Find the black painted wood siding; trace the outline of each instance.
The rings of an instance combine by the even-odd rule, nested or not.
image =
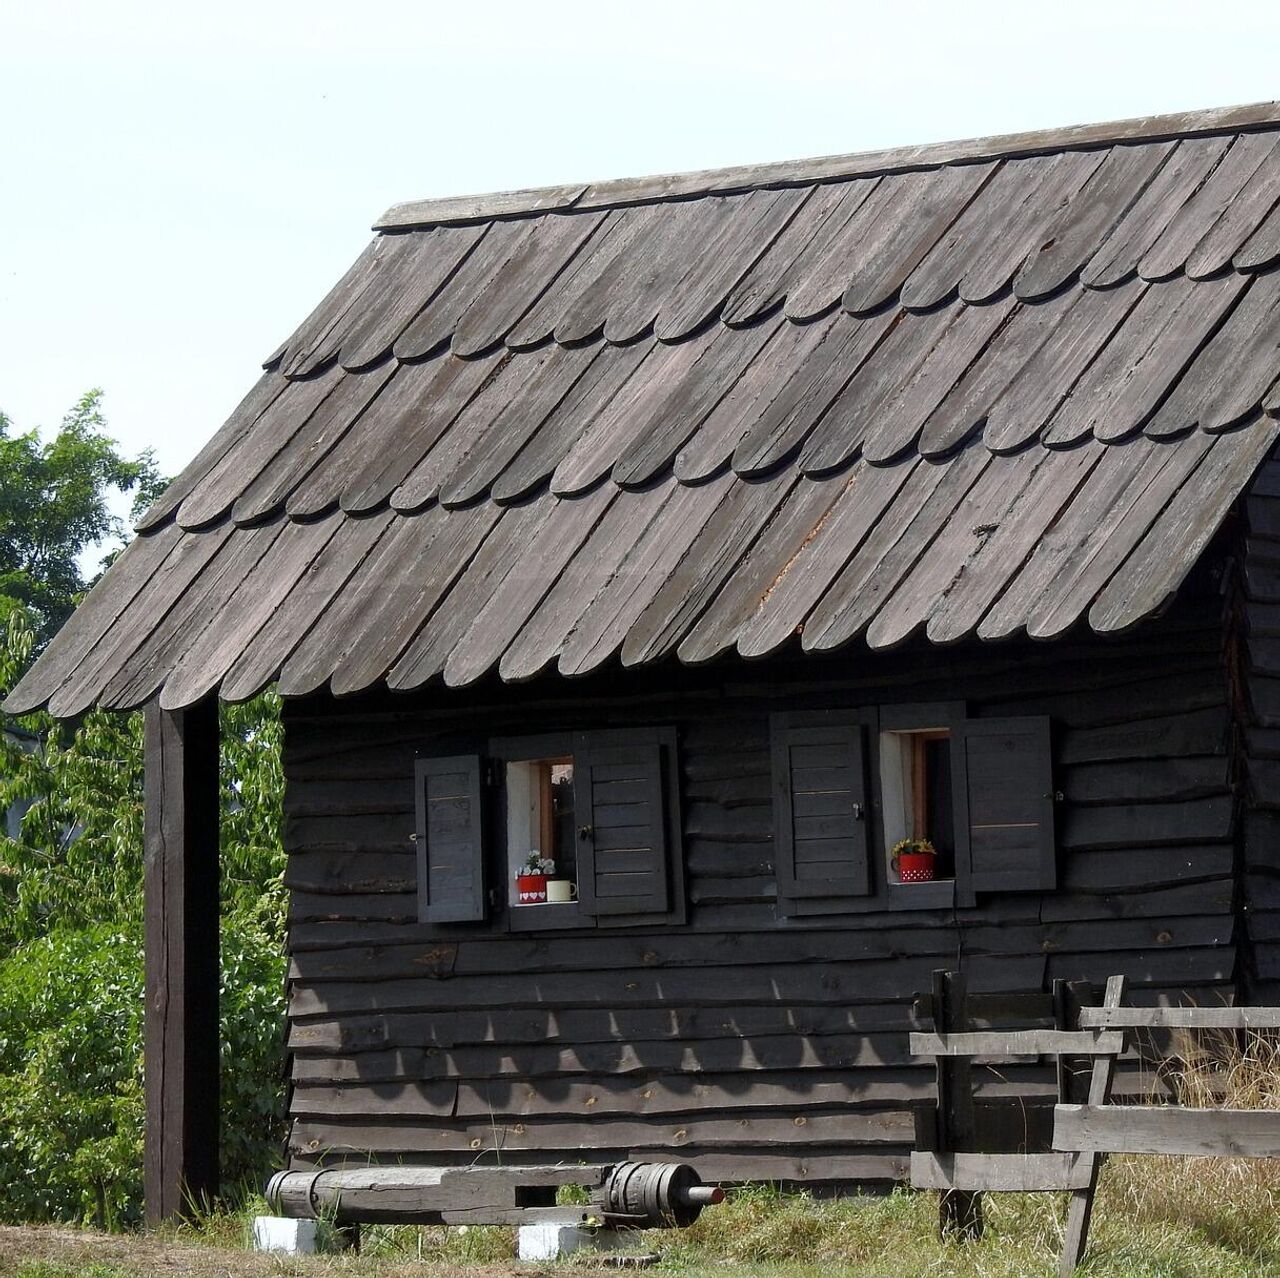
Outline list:
[[[1193,606],[1126,639],[922,652],[680,670],[408,699],[292,702],[286,709],[291,946],[292,1156],[297,1164],[347,1156],[451,1163],[535,1161],[678,1155],[712,1178],[826,1181],[903,1176],[912,1139],[911,1105],[932,1096],[932,1069],[908,1057],[909,1001],[939,967],[961,967],[976,990],[1047,990],[1054,977],[1099,981],[1123,971],[1138,1002],[1187,996],[1209,1004],[1231,995],[1234,972],[1233,864],[1236,834],[1229,770],[1230,717],[1219,599],[1208,591]],[[980,895],[977,908],[779,919],[772,856],[769,713],[828,705],[959,700],[980,718],[1049,714],[1054,723],[1059,888],[1053,891]],[[432,929],[415,921],[413,752],[435,734],[565,730],[632,723],[678,727],[689,923],[617,932],[504,936],[479,928]],[[983,1079],[986,1097],[1052,1084],[1048,1073],[1022,1065]]]

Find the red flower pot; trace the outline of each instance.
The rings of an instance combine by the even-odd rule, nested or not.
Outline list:
[[[546,902],[547,896],[546,888],[547,876],[539,874],[532,875],[517,875],[517,897],[519,905],[528,905]]]
[[[901,854],[893,859],[893,865],[901,883],[930,882],[935,880],[936,855],[931,853],[914,852]]]

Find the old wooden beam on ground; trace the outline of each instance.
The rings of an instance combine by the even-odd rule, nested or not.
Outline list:
[[[145,1069],[146,1100],[145,1173],[146,1216],[150,1225],[177,1217],[218,1190],[219,1090],[219,874],[218,706],[213,699],[181,712],[166,712],[153,702],[145,714]]]

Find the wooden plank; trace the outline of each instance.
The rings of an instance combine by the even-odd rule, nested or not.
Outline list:
[[[1254,271],[1267,269],[1280,260],[1280,213],[1275,206],[1241,248],[1233,256],[1232,265],[1235,270]]]
[[[561,675],[578,675],[595,669],[615,653],[630,630],[722,504],[732,501],[735,511],[745,499],[733,496],[742,483],[730,473],[697,488],[677,485],[662,512],[631,547],[608,582],[577,621],[562,647],[557,664]]]
[[[290,383],[276,371],[265,372],[219,429],[135,525],[135,530],[139,535],[151,532],[166,523],[207,472],[250,431],[275,399],[289,387]]]
[[[537,302],[578,260],[590,253],[606,216],[606,212],[543,216],[533,222],[531,232],[498,270],[488,285],[465,309],[455,324],[451,345],[453,354],[470,359],[502,341]]]
[[[465,449],[450,469],[441,468],[440,502],[448,507],[465,506],[482,496],[567,397],[605,347],[595,346],[565,348],[553,343],[538,351],[523,355],[518,362],[532,370],[529,376],[510,392],[505,391],[487,423],[478,422]]]
[[[387,675],[388,686],[398,689],[417,687],[441,672],[450,653],[469,632],[471,624],[510,572],[517,570],[523,550],[548,520],[557,503],[548,496],[521,507],[505,510],[447,593],[438,595],[439,604],[430,620],[408,644]]]
[[[996,164],[971,164],[923,172],[889,175],[882,182],[882,215],[867,229],[860,244],[855,247],[848,266],[850,281],[841,300],[843,309],[858,316],[871,313],[897,296],[903,285],[996,171]]]
[[[9,693],[4,705],[7,715],[23,715],[44,705],[61,687],[78,674],[83,682],[88,656],[114,629],[140,595],[144,594],[175,553],[180,542],[193,543],[198,539],[182,532],[175,524],[168,524],[155,534],[137,535],[49,643],[41,657]],[[82,690],[69,699],[70,713],[79,713],[91,698]]]
[[[1043,431],[1043,442],[1052,447],[1065,447],[1091,434],[1100,441],[1115,442],[1139,430],[1194,358],[1246,284],[1245,278],[1231,273],[1213,282],[1195,282],[1184,278],[1149,288],[1088,368]]]
[[[827,518],[823,520],[790,563],[768,584],[751,616],[745,620],[737,636],[737,649],[743,657],[767,656],[793,637],[832,583],[871,544],[870,555],[884,555],[888,547],[873,544],[890,536],[881,530],[901,527],[894,519],[895,501],[901,491],[913,493],[913,499],[924,500],[943,475],[942,468],[907,464],[884,468],[858,462],[849,475],[846,484]]]
[[[1280,1029],[1280,1008],[1270,1007],[1122,1007],[1118,1008],[1083,1008],[1079,1019],[1082,1028],[1138,1028],[1224,1030],[1263,1030]]]
[[[1219,164],[1176,213],[1159,237],[1138,263],[1138,275],[1147,280],[1168,279],[1183,269],[1192,253],[1225,213],[1236,203],[1245,187],[1262,164],[1271,158],[1276,144],[1275,136],[1266,134],[1244,134],[1235,138]]]
[[[1072,290],[1057,328],[1048,335],[989,408],[982,439],[995,452],[1014,452],[1038,437],[1078,379],[1141,297],[1144,285],[1133,283],[1100,293],[1083,290]]]
[[[495,587],[456,647],[449,654],[443,665],[445,683],[451,687],[461,687],[481,677],[500,658],[614,502],[618,490],[607,484],[582,497],[549,502],[552,511],[523,548],[524,562]]]
[[[236,702],[255,696],[278,677],[284,665],[302,642],[334,612],[345,612],[348,617],[363,615],[354,608],[357,597],[363,605],[369,579],[384,580],[374,567],[390,551],[391,533],[404,534],[403,524],[389,511],[366,518],[340,518],[332,537],[275,612],[259,630],[225,674],[220,692],[223,701]],[[405,562],[397,557],[390,561],[397,564]],[[364,571],[367,558],[370,562],[369,571]]]
[[[989,1057],[1061,1054],[1086,1055],[1119,1055],[1124,1049],[1124,1034],[1105,1034],[1084,1029],[1077,1031],[1055,1030],[994,1031],[934,1033],[912,1033],[910,1037],[911,1053],[918,1056],[980,1056]]]
[[[1183,205],[1197,190],[1222,157],[1232,139],[1224,137],[1181,138],[1152,180],[1115,225],[1081,272],[1081,281],[1089,288],[1109,288],[1136,275],[1138,265]]]
[[[773,319],[762,321],[768,335],[762,348],[734,385],[702,422],[697,431],[676,454],[673,466],[675,477],[683,483],[703,483],[727,467],[737,446],[773,402],[784,394],[788,382],[799,375],[812,353],[819,348],[836,320],[832,317],[804,325]]]
[[[364,299],[357,313],[351,317],[342,334],[339,361],[349,371],[360,371],[371,367],[388,355],[397,340],[422,309],[430,304],[451,275],[458,269],[488,229],[478,225],[448,229],[440,228],[411,235],[386,237],[383,243],[384,251],[395,256],[381,277],[380,286]]]
[[[1187,484],[1165,508],[1132,555],[1100,595],[1088,613],[1091,626],[1102,634],[1122,629],[1166,604],[1186,574],[1197,560],[1226,515],[1232,500],[1238,495],[1280,434],[1280,424],[1268,418],[1246,428],[1218,438]]]
[[[241,526],[258,522],[282,510],[289,498],[325,460],[347,433],[362,434],[362,415],[384,389],[397,368],[393,361],[380,368],[342,379],[286,445],[254,475],[231,507],[232,519]]]
[[[632,625],[628,629],[620,653],[624,667],[656,660],[676,646],[705,609],[744,554],[798,482],[792,474],[786,473],[757,484],[735,483]]]
[[[892,309],[861,320],[838,312],[823,341],[744,435],[733,452],[732,468],[743,477],[765,476],[802,445],[825,412],[892,328],[898,312]]]
[[[996,1154],[964,1153],[942,1154],[925,1151],[914,1151],[911,1156],[910,1178],[912,1188],[918,1190],[961,1190],[981,1192],[1037,1192],[1087,1188],[1087,1179],[1078,1156],[1059,1153],[1037,1154]]]
[[[332,539],[342,519],[332,518],[317,524],[296,524],[286,520],[280,533],[254,570],[242,581],[209,626],[200,631],[180,659],[173,662],[165,678],[159,704],[167,711],[194,704],[216,690],[229,669],[276,614],[288,595]]]
[[[389,396],[380,397],[372,406],[373,419],[364,430],[349,437],[353,451],[349,456],[336,449],[333,459],[342,466],[328,472],[335,484],[339,506],[349,514],[367,514],[381,507],[430,452],[447,436],[471,401],[512,361],[509,352],[463,361],[449,353],[401,373],[392,383]]]
[[[1272,1158],[1280,1156],[1280,1112],[1261,1110],[1186,1109],[1172,1106],[1060,1105],[1055,1108],[1054,1145],[1059,1150],[1079,1152],[1191,1156]]]
[[[145,945],[145,1095],[144,1189],[147,1220],[153,1225],[182,1215],[217,1194],[219,1178],[219,913],[218,904],[219,754],[217,702],[207,701],[193,709],[172,714],[150,705],[145,716],[145,828],[144,851]]]
[[[186,529],[204,528],[222,519],[257,477],[299,432],[307,428],[314,415],[322,410],[328,397],[337,394],[345,402],[347,373],[336,366],[310,380],[290,383],[287,389],[273,399],[254,423],[195,484],[177,512],[178,522]]]
[[[118,709],[134,709],[146,703],[162,686],[173,667],[210,624],[222,613],[229,599],[279,537],[285,521],[238,531],[221,541],[221,549],[186,586],[169,612],[118,668],[99,695],[99,703]]]
[[[1064,1240],[1059,1269],[1061,1278],[1070,1278],[1085,1254],[1101,1160],[1095,1153],[1081,1160],[1080,1167],[1087,1175],[1086,1187],[1073,1191],[1068,1208]],[[1090,1106],[1104,1106],[1109,1102],[1115,1075],[1115,1057],[1101,1057],[1094,1061],[1089,1085],[1088,1102]],[[1107,981],[1102,1005],[1107,1008],[1118,1008],[1125,999],[1126,981],[1124,976],[1110,976]],[[1057,1144],[1055,1129],[1055,1149]]]
[[[409,556],[369,564],[367,607],[355,612],[362,591],[350,592],[353,611],[349,614],[344,647],[337,649],[321,635],[310,648],[304,643],[283,669],[280,682],[281,691],[318,687],[327,677],[336,696],[364,690],[383,678],[488,540],[504,511],[490,503],[481,503],[465,511],[444,512],[440,507],[407,520]],[[406,564],[423,564],[425,569],[410,575],[406,583],[400,576]],[[387,589],[386,580],[401,582],[400,589]],[[333,625],[338,628],[340,619],[334,614]],[[397,538],[397,546],[403,549],[406,543]]]
[[[1021,300],[1048,299],[1074,279],[1105,238],[1141,194],[1174,147],[1172,141],[1138,146],[1115,146],[1109,149],[1101,165],[1094,171],[1082,188],[1068,201],[1056,221],[1048,226],[1041,244],[1033,250],[1014,279],[1013,292]]]
[[[648,341],[641,341],[627,347],[619,348],[604,345],[567,395],[505,466],[490,487],[493,500],[504,503],[520,500],[532,494],[554,473],[570,453],[587,427],[612,399],[630,384],[632,377],[644,378],[648,374],[640,371],[655,345]]]
[[[807,188],[788,190],[757,190],[750,193],[724,223],[718,241],[694,261],[678,287],[663,303],[654,323],[654,334],[662,343],[683,340],[720,312],[740,281],[753,270],[812,196]]]
[[[1280,342],[1280,286],[1273,275],[1245,279],[1247,290],[1213,338],[1207,343],[1144,430],[1154,438],[1178,435],[1196,426],[1209,431],[1225,430],[1259,410],[1276,376],[1273,353]]]
[[[1260,162],[1252,175],[1206,235],[1188,256],[1185,265],[1186,275],[1196,279],[1212,277],[1231,265],[1232,259],[1266,218],[1280,198],[1280,174],[1275,161],[1280,142],[1274,133],[1257,135],[1271,140],[1272,152]]]

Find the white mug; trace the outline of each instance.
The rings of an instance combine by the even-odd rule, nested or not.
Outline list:
[[[566,879],[549,879],[546,885],[546,898],[548,903],[568,903],[576,899],[577,891],[577,885]]]

